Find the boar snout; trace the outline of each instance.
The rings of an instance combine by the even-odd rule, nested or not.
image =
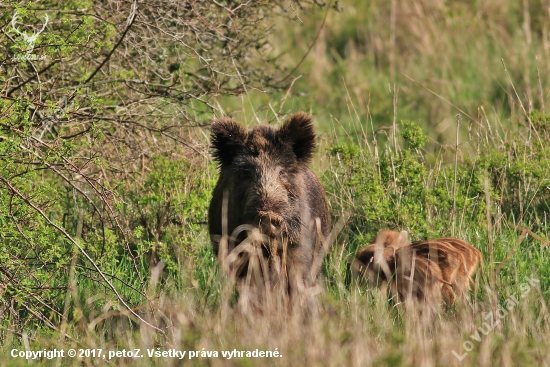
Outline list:
[[[280,237],[282,231],[282,227],[284,224],[284,219],[279,215],[275,213],[271,212],[267,212],[259,211],[257,219],[259,226],[260,232],[271,238]]]

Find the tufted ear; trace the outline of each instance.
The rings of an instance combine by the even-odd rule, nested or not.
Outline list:
[[[231,118],[223,118],[213,122],[211,126],[211,147],[213,151],[213,155],[215,160],[222,165],[226,165],[231,164],[235,156],[242,148],[247,137],[247,130]]]
[[[309,163],[312,157],[315,146],[315,134],[312,119],[309,115],[303,112],[296,112],[290,119],[286,121],[280,129],[279,132],[280,139],[284,142],[290,143],[294,153],[299,161],[305,163]]]

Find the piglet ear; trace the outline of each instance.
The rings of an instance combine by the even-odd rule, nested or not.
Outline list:
[[[211,147],[213,151],[213,155],[215,160],[222,165],[226,165],[231,164],[235,156],[242,148],[247,136],[246,130],[234,120],[230,118],[223,118],[213,122],[211,126]]]
[[[408,238],[408,232],[406,231],[400,231],[396,241],[398,247],[402,247],[407,246],[411,243],[410,242]]]
[[[292,146],[293,151],[299,161],[306,163],[309,163],[312,157],[315,146],[315,134],[312,119],[309,115],[303,112],[297,112],[288,119],[279,130],[279,135],[282,141],[288,143]]]

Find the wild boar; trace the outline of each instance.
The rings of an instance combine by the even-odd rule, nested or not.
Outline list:
[[[375,243],[359,250],[352,265],[352,273],[356,279],[366,279],[371,286],[384,286],[389,282],[389,290],[393,295],[397,295],[400,301],[404,301],[409,294],[419,301],[425,301],[435,304],[442,300],[451,305],[455,302],[457,295],[461,296],[469,287],[471,276],[482,259],[481,252],[465,241],[455,238],[443,238],[409,243],[406,232],[382,231],[377,236]]]
[[[449,304],[453,304],[455,300],[455,295],[450,280],[456,278],[456,273],[459,267],[460,261],[460,253],[453,248],[440,243],[435,240],[430,241],[414,242],[407,246],[398,249],[395,253],[395,266],[397,275],[396,278],[398,282],[408,279],[414,279],[420,289],[423,287],[427,288],[424,294],[431,296],[431,299],[423,298],[425,299],[417,298],[420,300],[428,301],[434,304],[440,303],[442,298]],[[415,294],[421,295],[422,289]],[[422,262],[426,262],[428,266],[424,266]],[[401,285],[407,287],[406,283]]]
[[[396,297],[396,301],[407,305],[410,301],[414,304],[426,305],[432,310],[437,309],[441,303],[442,297],[444,293],[442,289],[446,282],[442,279],[442,275],[440,267],[428,258],[409,253],[405,256],[400,256],[398,251],[395,258],[395,272],[389,283],[388,292],[392,297]]]
[[[429,257],[439,265],[443,279],[445,283],[442,289],[443,297],[448,304],[454,304],[456,297],[461,297],[465,291],[470,289],[471,277],[476,269],[478,264],[482,262],[482,256],[481,252],[466,241],[456,238],[441,238],[437,239],[413,242],[410,246],[410,251],[414,251],[417,256],[425,257]],[[402,252],[401,256],[405,255]]]
[[[209,208],[209,231],[215,254],[223,260],[227,253],[240,251],[236,246],[260,242],[259,250],[263,259],[267,260],[270,275],[285,273],[289,291],[314,282],[319,275],[325,251],[322,242],[330,233],[331,222],[325,192],[319,179],[309,167],[314,151],[316,138],[311,116],[299,111],[293,115],[278,129],[265,125],[258,125],[247,131],[244,127],[231,118],[222,118],[212,123],[211,130],[211,146],[215,160],[219,165],[220,173]],[[247,276],[251,254],[241,251],[242,266],[235,270],[237,277]],[[249,240],[249,236],[259,229],[262,241]],[[272,268],[276,263],[280,266],[274,273]],[[224,236],[229,236],[229,241],[223,241]]]
[[[441,302],[443,281],[441,271],[438,265],[427,257],[417,255],[411,251],[411,243],[408,239],[408,233],[404,231],[398,232],[390,230],[384,230],[378,233],[372,244],[361,249],[357,253],[355,260],[351,263],[352,275],[359,281],[366,280],[371,287],[378,287],[388,292],[389,296],[394,298],[396,302],[407,304],[420,304],[429,306],[429,310],[434,310]]]
[[[409,245],[408,234],[406,231],[397,232],[392,230],[383,230],[377,234],[372,244],[361,249],[357,252],[356,257],[351,265],[352,276],[356,279],[363,278],[368,281],[371,286],[384,282],[391,277],[394,271],[394,262],[395,252],[398,248]]]

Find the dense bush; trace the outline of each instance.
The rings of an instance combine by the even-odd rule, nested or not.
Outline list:
[[[191,1],[165,2],[71,1],[67,2],[45,1],[38,3],[11,0],[0,6],[0,167],[0,307],[5,325],[21,327],[32,319],[52,326],[76,317],[66,313],[74,278],[87,285],[87,294],[114,292],[123,306],[134,307],[144,300],[151,268],[161,261],[166,270],[163,280],[177,278],[182,258],[204,250],[209,242],[203,231],[213,179],[204,135],[196,128],[218,111],[214,97],[222,95],[238,95],[250,88],[269,88],[283,79],[284,73],[273,60],[267,39],[273,21],[284,2]],[[80,314],[89,307],[75,304]],[[312,2],[302,1],[299,6],[311,7]]]
[[[404,146],[396,151],[389,149],[379,153],[377,149],[362,148],[352,143],[337,144],[328,150],[336,161],[337,170],[326,172],[325,181],[334,196],[347,197],[342,209],[353,213],[350,227],[352,242],[361,245],[372,239],[378,230],[385,227],[409,230],[413,237],[419,239],[465,233],[472,227],[481,228],[486,227],[486,195],[489,195],[491,218],[496,223],[525,223],[530,227],[545,233],[550,229],[547,218],[549,210],[548,172],[550,165],[550,154],[547,141],[537,139],[527,140],[526,135],[544,135],[544,128],[533,130],[526,128],[525,133],[502,145],[491,144],[483,147],[477,156],[462,159],[454,164],[444,162],[450,155],[429,164],[421,150],[428,140],[416,123],[403,121],[400,128]],[[549,117],[537,112],[533,112],[533,125],[538,126]],[[357,234],[366,233],[371,237],[366,239]],[[487,179],[489,191],[484,190]]]

